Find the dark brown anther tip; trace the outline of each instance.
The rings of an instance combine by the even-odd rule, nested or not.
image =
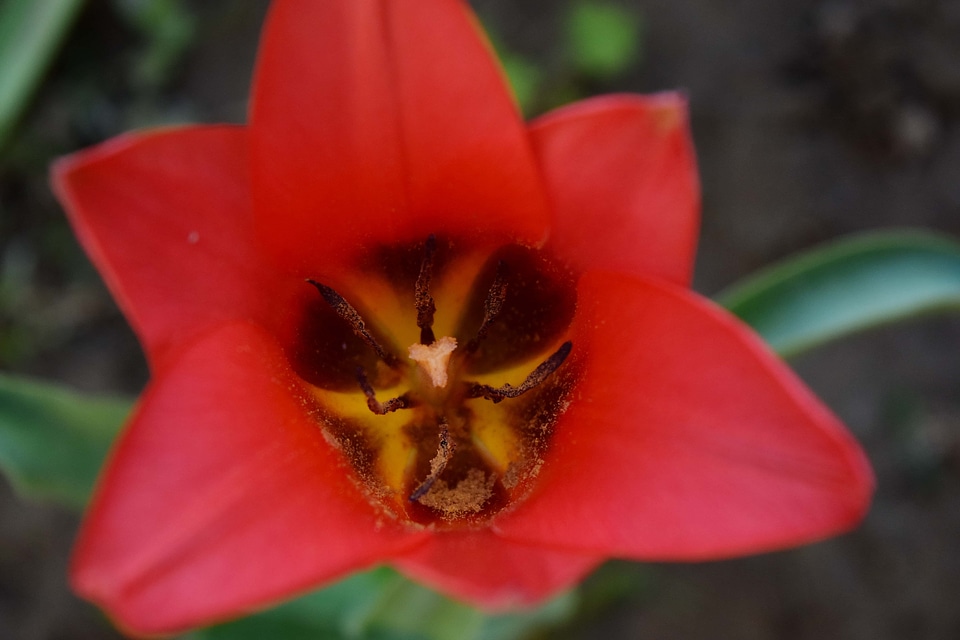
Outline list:
[[[508,287],[507,282],[508,269],[505,261],[499,260],[494,280],[489,289],[484,304],[484,316],[476,335],[466,346],[466,353],[470,354],[476,351],[488,333],[490,324],[494,321],[501,311],[506,297]]]
[[[333,288],[311,279],[306,279],[306,282],[312,285],[317,289],[324,300],[339,317],[350,326],[354,333],[376,352],[379,358],[389,366],[393,368],[398,366],[402,363],[398,358],[384,349],[366,327],[366,324],[358,311],[337,292]]]
[[[369,381],[365,371],[362,367],[357,367],[356,374],[357,380],[366,398],[367,405],[371,412],[378,415],[384,415],[398,410],[413,407],[414,403],[407,393],[382,403],[377,400],[375,391]]]
[[[516,398],[540,385],[561,366],[572,351],[572,341],[566,341],[549,357],[542,363],[517,387],[508,384],[498,387],[477,383],[468,383],[467,398],[483,398],[491,401],[496,404],[507,398]]]
[[[424,481],[410,494],[409,499],[412,502],[417,501],[429,492],[430,489],[442,473],[451,459],[456,448],[455,442],[450,436],[447,423],[445,418],[440,418],[439,425],[440,429],[438,450],[436,456],[430,461],[431,469],[430,473]]]

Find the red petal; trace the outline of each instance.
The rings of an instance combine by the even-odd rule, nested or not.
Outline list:
[[[124,136],[58,161],[53,168],[54,186],[85,249],[98,268],[144,344],[155,366],[174,349],[217,323],[230,319],[252,318],[264,320],[277,309],[282,309],[292,287],[303,287],[303,282],[281,283],[255,250],[247,171],[247,136],[241,127],[195,127]]]
[[[277,345],[263,331],[246,324],[233,324],[217,330],[186,350],[150,387],[112,458],[83,527],[72,567],[72,584],[80,594],[101,604],[122,626],[143,634],[169,633],[240,613],[337,577],[408,547],[421,539],[384,522],[348,478],[350,471],[326,442],[316,422],[310,418],[301,384],[291,373]]]
[[[862,518],[872,492],[872,475],[861,449],[838,421],[747,327],[710,303],[680,288],[621,275],[590,273],[582,278],[573,343],[585,366],[576,401],[562,418],[534,492],[516,511],[497,522],[497,531],[505,537],[584,551],[655,560],[694,560],[765,551],[809,542],[847,530]]]
[[[485,530],[459,533],[442,533],[435,536],[426,544],[394,561],[394,565],[410,578],[451,596],[464,600],[488,610],[498,611],[537,604],[549,597],[576,584],[602,561],[595,556],[553,551],[504,540]]]
[[[662,94],[650,97],[608,96],[580,102],[547,115],[532,123],[530,134],[553,205],[554,212],[550,240],[556,251],[582,269],[607,269],[642,275],[655,275],[686,286],[692,275],[699,221],[699,187],[695,158],[687,120],[686,99],[676,94]]]
[[[484,234],[533,244],[543,238],[548,223],[546,206],[535,163],[522,122],[482,34],[465,3],[452,0],[289,0],[274,3],[262,42],[252,105],[253,176],[259,227],[279,260],[306,275],[316,276],[359,250],[360,244],[422,240],[431,233],[465,236]]]

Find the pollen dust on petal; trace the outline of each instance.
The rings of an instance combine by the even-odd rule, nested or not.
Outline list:
[[[451,488],[444,480],[437,480],[428,492],[418,499],[420,503],[441,512],[447,517],[455,517],[479,512],[488,499],[493,495],[493,489],[496,479],[493,475],[487,476],[482,470],[474,468],[469,470],[466,476]]]

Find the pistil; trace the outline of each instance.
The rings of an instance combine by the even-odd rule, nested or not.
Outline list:
[[[422,344],[411,345],[408,349],[409,357],[417,363],[422,371],[426,374],[435,388],[445,388],[448,382],[448,370],[450,358],[457,345],[456,338],[445,336],[428,345]]]

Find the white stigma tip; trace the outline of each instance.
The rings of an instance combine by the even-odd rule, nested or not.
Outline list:
[[[434,387],[441,388],[445,387],[448,381],[448,366],[451,354],[457,347],[457,339],[450,337],[443,337],[436,340],[430,345],[417,344],[411,345],[408,349],[409,357],[420,365],[422,369],[429,377]]]

